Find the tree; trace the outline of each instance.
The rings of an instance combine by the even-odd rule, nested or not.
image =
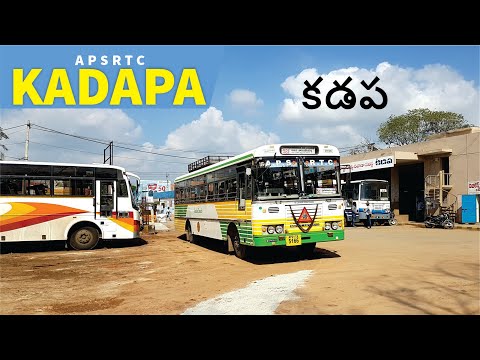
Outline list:
[[[379,140],[383,142],[389,146],[394,145],[400,146],[417,142],[425,141],[430,135],[456,129],[472,126],[465,121],[463,115],[454,112],[434,111],[424,108],[410,110],[405,114],[397,116],[391,115],[387,121],[380,124],[377,133]]]

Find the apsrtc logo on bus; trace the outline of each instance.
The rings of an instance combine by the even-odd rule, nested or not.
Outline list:
[[[311,223],[312,221],[312,219],[306,208],[307,207],[304,207],[298,219],[298,222],[301,223]]]

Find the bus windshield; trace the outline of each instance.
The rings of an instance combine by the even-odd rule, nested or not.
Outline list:
[[[387,201],[389,200],[388,191],[388,182],[369,182],[367,181],[362,183],[361,187],[360,196],[360,200],[374,200]]]
[[[294,198],[307,197],[311,198],[336,196],[339,195],[339,183],[338,179],[339,173],[338,160],[331,158],[310,158],[302,160],[301,158],[283,158],[281,159],[265,158],[258,162],[258,166],[254,169],[255,183],[255,197],[259,200],[272,199],[272,197],[280,198]]]

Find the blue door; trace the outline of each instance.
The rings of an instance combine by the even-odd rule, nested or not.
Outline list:
[[[476,221],[476,212],[477,214],[476,205],[476,195],[462,195],[462,223],[475,223]]]

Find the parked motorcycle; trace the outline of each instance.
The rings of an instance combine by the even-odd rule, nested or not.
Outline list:
[[[453,229],[454,225],[454,222],[449,218],[448,214],[444,213],[434,216],[430,215],[426,217],[425,222],[424,220],[425,227],[430,228],[438,227],[442,227],[445,229]]]
[[[398,222],[396,218],[395,220],[395,215],[393,211],[391,211],[390,214],[390,219],[388,220],[388,224],[391,226],[397,225]]]

